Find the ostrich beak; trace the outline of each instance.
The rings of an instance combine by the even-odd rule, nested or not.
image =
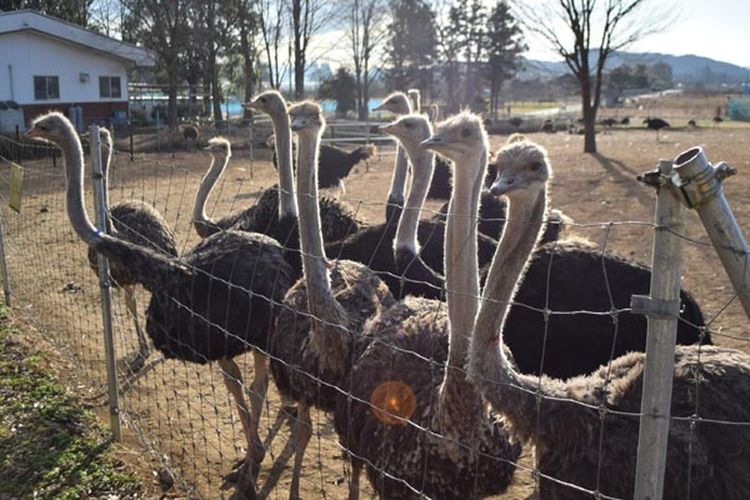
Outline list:
[[[420,147],[424,149],[429,150],[438,151],[441,145],[445,145],[442,136],[438,135],[433,135],[420,143]]]
[[[518,187],[513,177],[509,177],[500,175],[495,181],[489,189],[491,194],[498,197],[506,194],[510,191]]]
[[[381,125],[379,128],[380,131],[385,133],[388,134],[393,134],[393,133],[395,129],[395,124],[393,123],[387,123],[389,124]]]
[[[39,129],[35,127],[33,127],[24,133],[24,137],[32,139],[41,137],[41,133]]]
[[[383,106],[385,106],[385,102],[382,103],[374,108],[373,109],[372,111],[375,112],[384,111],[387,109]]]

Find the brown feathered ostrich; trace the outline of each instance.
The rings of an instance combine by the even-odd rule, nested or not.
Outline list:
[[[521,373],[534,374],[543,373],[552,377],[565,378],[590,373],[613,358],[630,352],[645,350],[647,325],[644,317],[629,312],[631,295],[648,293],[651,276],[650,270],[637,262],[591,248],[574,240],[563,240],[540,246],[536,249],[509,314],[505,340]],[[443,278],[429,266],[431,248],[422,248],[415,254],[413,245],[397,244],[395,248],[397,267],[396,275],[403,276],[405,281],[428,282],[431,286],[427,291],[442,289]],[[552,171],[545,149],[521,136],[510,139],[497,153],[493,161],[497,169],[518,169],[540,163],[544,169]],[[710,335],[700,332],[705,322],[700,307],[688,292],[680,290],[682,308],[677,333],[677,340],[679,344],[711,343]],[[404,142],[407,151],[412,158],[418,153],[411,142]],[[485,279],[489,266],[481,268],[481,277]],[[503,222],[507,216],[503,200]],[[614,317],[609,313],[614,310],[620,311]],[[542,239],[551,231],[545,229]],[[552,311],[546,316],[544,310]]]
[[[276,241],[264,235],[228,230],[212,235],[178,258],[166,256],[139,245],[102,233],[93,226],[85,209],[82,190],[83,155],[80,142],[71,123],[61,113],[53,112],[36,119],[27,135],[54,143],[62,150],[66,169],[66,206],[72,227],[83,241],[110,259],[128,266],[138,280],[151,294],[147,315],[146,331],[156,347],[166,358],[201,364],[216,361],[222,370],[226,386],[234,398],[247,441],[246,470],[247,489],[241,492],[254,496],[252,466],[261,462],[265,454],[257,432],[257,419],[261,408],[249,412],[242,390],[242,375],[233,357],[255,349],[266,350],[268,338],[273,327],[278,305],[291,285],[293,271],[284,258],[283,249]],[[256,354],[254,388],[267,378],[265,358]]]
[[[325,123],[321,108],[316,104],[308,101],[290,106],[291,129],[298,134],[297,200],[299,207],[299,228],[304,277],[295,284],[286,295],[269,348],[271,359],[271,371],[280,393],[298,403],[298,412],[293,431],[296,452],[290,494],[291,498],[299,498],[299,481],[304,452],[312,432],[310,406],[333,412],[339,391],[346,392],[350,367],[368,341],[361,333],[365,321],[382,307],[390,307],[395,301],[384,283],[364,265],[355,262],[339,260],[329,264],[325,256],[317,194],[317,160],[318,148]]]
[[[175,258],[178,254],[174,233],[158,211],[151,205],[141,201],[133,200],[120,202],[113,205],[109,205],[109,172],[114,149],[111,132],[102,126],[100,130],[102,168],[105,205],[108,209],[107,232],[116,237]],[[134,287],[139,283],[137,275],[128,266],[114,260],[110,264],[110,274],[115,284],[123,290],[127,308],[134,321],[138,342],[138,351],[124,360],[124,365],[129,374],[134,374],[141,370],[150,354],[149,342],[141,329]],[[90,266],[97,276],[99,271],[96,251],[89,247],[88,258]]]
[[[481,396],[463,372],[469,340],[466,334],[472,328],[478,307],[479,290],[476,223],[480,192],[487,162],[488,140],[479,116],[463,113],[437,126],[435,134],[423,142],[423,146],[448,156],[455,164],[454,186],[445,238],[447,303],[410,297],[386,310],[368,322],[363,335],[375,339],[356,362],[351,375],[351,398],[340,398],[334,420],[337,432],[352,461],[352,478],[349,499],[357,498],[359,470],[365,463],[372,486],[382,498],[394,499],[424,496],[443,499],[479,498],[502,493],[509,485],[521,447],[508,441],[508,434],[502,422],[485,411]]]
[[[570,484],[616,498],[633,498],[642,382],[645,359],[644,353],[627,353],[589,375],[563,380],[520,374],[504,351],[504,327],[509,308],[543,227],[548,203],[549,167],[540,161],[501,170],[492,190],[493,194],[506,196],[509,201],[508,221],[483,291],[482,302],[473,330],[468,367],[469,374],[493,409],[503,414],[520,440],[534,444],[540,475],[539,496],[544,499],[591,498],[589,494],[573,488]],[[750,422],[750,357],[738,351],[710,346],[677,346],[664,498],[706,498],[741,499],[750,496],[750,429],[745,425],[712,423],[710,419]]]

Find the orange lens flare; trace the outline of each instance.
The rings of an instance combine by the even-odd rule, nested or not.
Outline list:
[[[405,425],[407,420],[411,418],[416,409],[416,397],[413,391],[409,385],[399,380],[391,380],[380,383],[373,391],[370,400],[372,413],[378,420],[388,425]]]

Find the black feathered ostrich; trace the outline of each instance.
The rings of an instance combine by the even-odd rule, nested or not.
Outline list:
[[[100,130],[102,166],[105,205],[107,209],[107,232],[118,238],[173,257],[177,256],[178,252],[174,233],[158,211],[152,205],[136,200],[123,201],[113,205],[109,205],[109,172],[114,149],[111,132],[102,126]],[[140,325],[134,287],[139,283],[137,274],[117,260],[110,264],[110,274],[115,284],[123,290],[127,308],[134,321],[138,340],[138,351],[126,359],[124,364],[129,374],[134,374],[141,370],[150,354],[150,347]],[[89,264],[97,276],[99,271],[96,251],[89,247],[88,252]]]
[[[299,499],[299,482],[304,453],[312,432],[310,406],[333,412],[340,390],[346,391],[350,366],[370,340],[360,335],[365,321],[382,308],[392,306],[394,300],[386,285],[367,267],[357,262],[339,260],[329,263],[324,249],[318,202],[317,161],[318,149],[325,122],[320,106],[308,101],[290,106],[291,129],[298,134],[297,200],[299,207],[299,229],[304,276],[289,291],[284,300],[269,347],[271,358],[271,371],[279,391],[283,396],[298,402],[298,411],[294,426],[295,456],[290,497]]]
[[[565,380],[525,375],[518,371],[503,349],[506,334],[511,328],[506,322],[509,307],[532,257],[532,251],[541,232],[548,203],[549,166],[542,162],[520,164],[500,172],[492,191],[509,199],[509,219],[485,284],[480,308],[473,329],[468,365],[469,375],[494,410],[503,414],[518,438],[535,446],[536,462],[540,475],[538,496],[542,499],[578,499],[592,496],[568,485],[573,485],[611,497],[633,499],[641,404],[641,389],[646,356],[642,353],[625,354],[588,375]],[[675,355],[664,494],[665,499],[703,498],[742,499],[750,497],[750,430],[748,426],[717,423],[712,421],[750,422],[750,357],[742,352],[710,346],[678,346]],[[560,356],[575,351],[575,346],[558,346]],[[533,326],[518,332],[523,336],[534,334]]]
[[[442,286],[434,286],[435,281],[428,272],[423,274],[426,269],[431,268],[441,273],[444,267],[444,248],[445,224],[441,221],[420,221],[419,217],[429,188],[433,170],[433,154],[422,152],[418,154],[410,154],[413,173],[411,187],[397,225],[388,222],[367,227],[341,241],[326,244],[326,254],[333,258],[341,258],[361,262],[377,273],[396,297],[401,298],[409,294],[433,298],[441,296]],[[431,135],[431,126],[424,115],[413,114],[404,116],[394,122],[382,127],[383,131],[397,138],[403,149],[419,149],[419,143]],[[477,242],[478,258],[482,264],[489,262],[496,246],[496,241],[480,235]],[[427,265],[415,261],[413,269],[411,265],[414,255],[421,255]],[[396,262],[396,256],[401,256],[401,262]]]
[[[287,111],[287,103],[278,91],[268,91],[259,95],[244,106],[266,113],[271,117],[274,129],[276,149],[279,153],[280,163],[278,170],[279,184],[266,189],[262,192],[255,205],[237,213],[218,220],[210,219],[205,212],[206,201],[212,190],[226,168],[231,151],[227,140],[216,140],[208,145],[212,156],[212,162],[200,185],[195,201],[193,215],[194,226],[199,235],[206,237],[218,231],[230,228],[243,231],[264,233],[275,238],[290,252],[295,252],[299,247],[293,226],[296,226],[297,208],[294,192],[294,174],[292,164],[292,144]],[[361,224],[347,207],[330,197],[321,197],[319,201],[323,225],[324,238],[328,241],[336,241],[344,238],[360,229]],[[300,260],[296,256],[297,262],[295,267],[300,268]]]
[[[167,358],[200,364],[216,361],[222,370],[226,386],[234,398],[247,441],[246,470],[242,484],[248,487],[240,492],[251,497],[255,494],[252,475],[253,466],[261,462],[264,455],[263,445],[257,433],[257,418],[260,414],[261,407],[249,411],[242,390],[242,375],[233,357],[255,349],[266,350],[277,312],[277,307],[292,284],[294,271],[284,258],[283,249],[276,241],[262,234],[226,230],[209,237],[180,257],[169,257],[145,247],[100,232],[93,226],[85,210],[82,189],[83,158],[81,145],[70,122],[61,113],[53,112],[36,119],[27,135],[54,143],[62,150],[65,161],[67,186],[66,205],[72,227],[84,242],[113,261],[128,266],[139,282],[152,294],[147,313],[146,331],[157,349]],[[252,387],[267,383],[266,358],[254,351],[256,372]]]
[[[358,147],[351,151],[347,151],[332,145],[321,145],[319,160],[320,165],[319,188],[324,189],[337,187],[343,192],[345,192],[345,187],[344,180],[355,166],[363,161],[368,161],[375,155],[376,149],[374,145],[369,144],[367,145]],[[272,146],[273,153],[272,160],[274,167],[278,169],[278,163],[275,145]]]
[[[650,270],[645,266],[618,256],[594,250],[576,240],[564,240],[539,246],[535,251],[515,299],[517,304],[510,309],[505,340],[521,372],[532,374],[544,373],[557,378],[565,378],[590,373],[614,357],[633,351],[645,351],[647,326],[645,318],[628,312],[631,294],[647,294],[650,286]],[[541,146],[530,141],[516,137],[500,149],[493,161],[502,179],[503,171],[513,171],[538,165],[547,172],[552,172],[546,152]],[[701,336],[704,319],[699,306],[688,292],[681,291],[682,312],[677,337],[679,344],[710,343],[710,335]],[[424,249],[417,258],[409,248],[396,246],[396,261],[408,263],[411,267],[398,269],[407,279],[428,276],[434,289],[440,289],[441,279],[434,280],[437,273],[423,269]],[[550,311],[545,329],[545,309]],[[616,312],[616,325],[609,313]],[[407,152],[412,153],[412,147],[406,146]],[[486,275],[488,268],[483,268],[482,275]]]
[[[647,127],[647,128],[652,130],[656,130],[657,134],[657,142],[659,139],[659,134],[661,129],[670,127],[670,124],[666,121],[662,119],[658,118],[653,118],[647,117],[643,122]]]
[[[462,500],[501,494],[509,485],[522,448],[510,442],[503,423],[485,410],[481,395],[467,379],[463,370],[469,345],[465,332],[471,331],[478,306],[479,289],[476,222],[482,180],[487,163],[488,141],[479,116],[464,113],[439,124],[434,135],[422,143],[427,147],[445,154],[455,163],[454,185],[445,243],[447,282],[447,302],[409,297],[382,312],[367,323],[364,334],[375,339],[355,362],[350,379],[350,397],[340,397],[333,420],[340,440],[349,454],[352,468],[349,500],[358,498],[360,469],[365,465],[371,485],[381,498],[402,499],[422,497]],[[406,127],[411,117],[400,119],[401,126]],[[416,178],[417,165],[413,163]]]

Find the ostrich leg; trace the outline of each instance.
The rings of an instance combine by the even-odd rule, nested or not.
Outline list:
[[[150,348],[147,340],[140,325],[134,289],[132,285],[124,285],[122,288],[125,295],[126,306],[134,322],[136,330],[138,342],[138,351],[124,359],[125,368],[129,375],[138,373],[143,367],[150,354]]]
[[[293,434],[295,442],[295,456],[292,479],[290,489],[290,499],[295,500],[299,499],[299,486],[303,457],[312,433],[312,426],[309,406],[298,402],[297,417],[294,425]]]
[[[253,350],[254,368],[254,379],[250,387],[249,393],[251,408],[251,417],[253,425],[256,430],[259,428],[260,418],[263,409],[263,405],[266,397],[268,386],[268,358],[260,352]]]
[[[225,358],[218,361],[227,389],[234,398],[247,443],[247,448],[244,463],[241,467],[235,490],[234,499],[255,498],[254,478],[264,457],[265,453],[262,442],[258,435],[245,399],[242,387],[242,376],[239,368],[234,360]]]
[[[349,487],[349,493],[348,500],[359,500],[359,491],[361,470],[363,464],[361,460],[356,457],[352,455],[350,458],[351,466],[351,477]]]

